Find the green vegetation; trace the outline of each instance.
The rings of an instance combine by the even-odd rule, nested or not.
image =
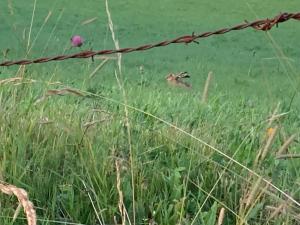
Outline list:
[[[300,107],[299,84],[299,22],[289,21],[267,33],[250,29],[230,33],[201,40],[199,44],[175,45],[122,56],[122,73],[117,72],[119,67],[114,59],[108,60],[100,70],[96,69],[103,61],[96,57],[94,62],[90,59],[75,59],[21,67],[0,67],[0,180],[26,190],[36,209],[39,224],[121,224],[125,218],[127,224],[200,224],[215,225],[224,207],[225,211],[223,224],[259,224],[290,225],[300,223],[299,212],[300,161],[296,158],[280,159],[288,154],[296,156],[299,147]],[[86,38],[81,50],[115,49],[111,36],[104,1],[57,0],[53,1],[15,1],[0,1],[1,61],[40,57],[80,51],[79,47],[70,49],[70,37],[76,33]],[[121,47],[131,47],[173,38],[181,35],[215,30],[258,18],[270,18],[283,11],[294,12],[300,4],[296,1],[282,2],[250,0],[246,1],[207,1],[186,0],[140,1],[129,0],[125,1],[108,1],[116,35]],[[15,198],[0,193],[0,224],[24,224],[25,213],[21,212],[14,223],[12,219],[17,207]],[[192,89],[169,86],[165,79],[167,73],[188,71],[191,76]],[[207,102],[200,102],[208,72],[213,71]],[[94,21],[81,25],[85,21],[97,17]],[[123,203],[127,212],[119,209]],[[23,77],[16,80],[8,78]]]

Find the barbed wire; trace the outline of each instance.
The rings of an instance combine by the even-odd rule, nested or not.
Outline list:
[[[31,60],[25,59],[17,61],[5,61],[0,64],[0,66],[25,65],[37,63],[45,63],[51,61],[60,61],[69,59],[74,58],[92,58],[97,55],[106,55],[118,53],[122,53],[123,54],[132,52],[143,51],[148,50],[153,48],[166,46],[172,44],[178,44],[183,43],[187,44],[192,43],[198,43],[197,39],[204,38],[214,35],[218,35],[227,33],[231,31],[237,30],[241,30],[252,27],[256,30],[268,31],[279,24],[287,21],[291,19],[300,20],[300,12],[296,13],[281,13],[275,17],[271,19],[264,19],[258,20],[251,22],[246,21],[243,23],[229,28],[225,28],[221,29],[211,32],[207,32],[199,34],[192,33],[191,35],[187,35],[183,36],[170,40],[163,41],[155,44],[148,44],[137,47],[129,48],[123,48],[119,49],[107,50],[94,51],[88,50],[73,54],[59,55],[51,57],[45,57]]]

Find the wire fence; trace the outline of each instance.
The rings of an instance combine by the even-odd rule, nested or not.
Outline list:
[[[244,23],[228,28],[224,28],[211,32],[207,32],[199,34],[195,34],[194,32],[190,35],[181,36],[171,40],[162,41],[158,43],[152,44],[148,44],[137,47],[125,48],[109,50],[91,51],[92,50],[83,51],[73,54],[58,55],[56,56],[39,58],[30,60],[31,59],[26,59],[15,61],[5,61],[0,64],[0,66],[25,65],[37,63],[44,63],[52,61],[60,61],[75,58],[92,58],[97,55],[106,55],[118,53],[122,53],[123,54],[133,52],[143,51],[148,50],[153,48],[167,46],[171,44],[179,44],[183,43],[187,44],[192,43],[198,43],[197,39],[205,38],[209,37],[213,35],[219,35],[227,33],[233,31],[238,30],[242,30],[250,27],[256,30],[267,31],[271,30],[274,26],[278,27],[278,24],[285,22],[292,19],[295,20],[300,20],[300,12],[296,13],[281,13],[273,18],[271,19],[264,19],[258,20],[251,22],[245,21]]]

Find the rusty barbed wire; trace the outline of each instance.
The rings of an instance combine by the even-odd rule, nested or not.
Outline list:
[[[27,59],[16,61],[6,61],[1,63],[0,66],[25,65],[37,63],[45,63],[51,61],[60,61],[73,58],[92,58],[97,55],[106,55],[118,53],[122,53],[122,54],[139,51],[143,51],[148,50],[153,48],[166,46],[172,44],[178,44],[183,43],[187,44],[192,43],[198,43],[197,39],[204,38],[214,35],[218,35],[227,33],[231,31],[238,30],[242,30],[251,27],[256,30],[268,31],[279,24],[287,21],[291,19],[300,20],[300,12],[296,13],[282,13],[278,15],[272,19],[265,19],[257,20],[252,22],[244,21],[246,22],[229,28],[225,28],[217,30],[213,32],[207,32],[196,35],[194,32],[190,35],[181,36],[172,40],[163,41],[155,44],[149,44],[131,48],[125,48],[110,50],[91,51],[89,50],[73,54],[61,55],[50,57],[45,57],[32,60]]]

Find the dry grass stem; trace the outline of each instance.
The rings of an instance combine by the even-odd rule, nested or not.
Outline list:
[[[30,53],[36,42],[38,38],[44,27],[52,15],[52,11],[49,11],[43,22],[43,23],[35,36],[34,40],[32,42],[29,49],[27,51],[27,56]]]
[[[29,84],[37,82],[35,81],[37,80],[28,79],[24,80],[25,81],[15,83],[14,86],[16,86],[24,84]]]
[[[289,201],[287,202],[285,202],[279,205],[278,207],[272,206],[267,205],[266,208],[267,210],[272,211],[273,211],[271,215],[269,217],[267,221],[267,222],[273,219],[281,214],[288,215],[288,216],[293,218],[294,219],[296,223],[294,224],[299,224],[300,220],[300,214],[292,210],[290,210],[288,209],[288,205]]]
[[[11,49],[7,48],[3,50],[2,51],[3,58],[7,59],[8,55],[10,51],[10,50]]]
[[[12,5],[12,1],[14,0],[8,0],[8,7],[10,15],[14,15],[14,10]]]
[[[33,9],[32,14],[31,21],[29,29],[27,44],[27,55],[30,50],[30,48],[29,48],[31,40],[31,36],[32,32],[33,23],[35,15],[36,6],[37,4],[37,0],[34,0]]]
[[[22,34],[22,38],[25,42],[26,38],[26,28],[24,28]],[[23,66],[25,65],[22,65],[19,67]]]
[[[273,131],[269,136],[266,143],[264,148],[262,152],[261,158],[262,162],[265,158],[274,140],[275,135],[276,135],[278,128],[278,126],[276,126]]]
[[[114,225],[119,225],[117,221],[117,220],[116,216],[113,217],[114,223]]]
[[[224,207],[228,211],[235,216],[238,220],[243,222],[244,224],[248,225],[247,221],[245,221],[245,219],[241,217],[232,209],[225,204],[221,202],[215,197],[214,196],[214,195],[209,196],[216,201]],[[201,186],[190,179],[189,180],[190,184],[191,183],[200,190],[204,193],[206,194],[204,195],[209,195],[209,192],[203,189]]]
[[[97,72],[107,63],[109,59],[104,59],[94,70],[89,76],[89,78],[90,78],[94,77]]]
[[[0,85],[4,84],[11,83],[15,82],[20,81],[24,78],[21,77],[15,77],[13,78],[9,78],[0,80]]]
[[[222,207],[219,213],[217,225],[222,225],[225,217],[225,209],[226,208]]]
[[[52,11],[49,11],[47,15],[44,20],[44,23],[48,23],[47,22],[51,16],[52,15]]]
[[[285,113],[281,113],[279,114],[273,115],[269,118],[266,120],[270,122],[270,120],[272,125],[272,122],[278,119],[279,119],[284,116],[290,113],[288,112],[283,112]],[[270,126],[269,124],[271,123],[267,124]]]
[[[288,148],[292,142],[293,142],[296,137],[296,134],[294,134],[288,138],[281,147],[278,151],[276,155],[277,155],[277,157],[285,153],[287,153],[288,149]]]
[[[61,96],[63,95],[70,94],[82,97],[85,97],[86,95],[80,91],[75,89],[68,88],[65,88],[61,89],[51,89],[47,91],[46,92],[43,96],[39,98],[35,101],[34,105],[36,105],[42,102],[48,98],[50,96],[57,95]]]
[[[93,18],[85,20],[86,21],[81,22],[81,25],[86,25],[91,23],[97,20],[97,17],[93,17]]]
[[[209,88],[212,78],[212,74],[213,74],[211,70],[208,74],[205,84],[204,89],[202,95],[202,103],[206,103],[208,98],[208,94]]]
[[[118,204],[119,210],[121,217],[122,221],[122,225],[126,225],[126,220],[125,209],[123,199],[123,193],[121,189],[121,181],[120,168],[120,164],[119,160],[116,160],[115,163],[116,168],[117,182],[117,188],[119,196],[119,200]]]
[[[58,81],[53,81],[55,82],[47,82],[48,85],[62,85],[62,83]]]
[[[110,31],[111,31],[112,39],[115,45],[115,47],[117,50],[120,49],[118,40],[116,39],[114,31],[114,27],[110,12],[109,9],[108,2],[107,0],[105,1],[106,7],[106,12],[108,19],[108,23]],[[122,55],[121,53],[117,53],[117,57],[118,63],[119,74],[121,75],[121,61]]]
[[[280,101],[275,108],[272,114],[268,120],[269,122],[267,126],[267,127],[271,127],[271,126],[274,121],[274,119],[275,121],[277,117],[276,116],[276,115],[278,111],[280,106]]]
[[[121,63],[122,55],[121,53],[117,53],[117,60],[118,74],[116,70],[115,71],[115,76],[118,83],[119,88],[122,93],[124,101],[124,109],[125,113],[126,127],[128,139],[129,152],[130,156],[131,177],[132,199],[132,205],[133,209],[132,212],[133,224],[135,225],[136,223],[136,214],[135,191],[134,170],[134,165],[132,144],[130,123],[129,119],[128,102],[125,89],[121,81],[122,75],[122,65]],[[106,12],[108,19],[108,23],[112,38],[113,41],[116,49],[120,49],[119,43],[115,36],[113,23],[110,11],[109,10],[108,0],[105,0],[105,4]],[[128,222],[131,224],[127,213]]]
[[[53,120],[49,120],[49,118],[47,117],[43,117],[45,118],[41,118],[39,121],[39,124],[50,124],[55,122]]]
[[[115,60],[119,59],[115,56],[103,56],[99,55],[101,56],[94,56],[94,60],[105,60],[106,59],[111,60]]]
[[[65,88],[61,89],[52,89],[47,91],[45,95],[46,96],[58,95],[73,94],[77,96],[84,96],[86,95],[81,92],[81,91],[74,89],[68,88]]]
[[[106,121],[107,121],[107,119],[103,119],[101,120],[97,120],[89,122],[84,123],[83,126],[83,127],[88,128],[98,123],[100,123]]]
[[[271,215],[269,216],[268,220],[271,220],[277,216],[284,211],[285,211],[286,205],[286,203],[282,203],[284,204],[281,204],[277,207],[273,207],[267,206],[266,208],[271,210],[273,211]]]
[[[31,201],[29,201],[27,193],[24,189],[19,188],[13,185],[6,184],[0,183],[0,191],[8,195],[15,195],[17,198],[20,204],[23,208],[26,215],[28,225],[35,225],[37,224],[36,219],[36,213],[33,205]],[[13,218],[16,218],[18,213],[18,207],[15,214]]]
[[[279,155],[275,158],[278,159],[293,159],[300,158],[300,154],[285,154],[283,155]]]
[[[255,198],[256,198],[258,191],[261,187],[261,183],[262,179],[260,178],[259,177],[251,189],[247,199],[246,198],[245,204],[245,208],[247,208],[253,203]]]
[[[97,219],[100,225],[104,225],[103,224],[98,213],[92,198],[86,185],[84,181],[82,181],[83,184],[88,195],[89,199],[91,203]]]
[[[243,195],[240,199],[239,217],[238,220],[237,225],[241,225],[246,223],[246,220],[253,209],[259,202],[263,197],[261,196],[266,192],[269,187],[269,183],[265,183],[265,181],[262,177],[258,177],[258,178],[255,182],[256,176],[255,178],[252,174],[251,177],[248,179],[249,183],[253,183],[253,185],[248,185],[250,186],[246,187]],[[241,221],[240,218],[244,218]]]
[[[269,128],[267,131],[266,139],[264,147],[260,149],[259,153],[258,153],[254,163],[255,167],[257,165],[265,159],[267,154],[268,153],[273,142],[278,129],[278,126],[274,127],[276,128]]]
[[[14,214],[13,217],[13,221],[14,223],[17,218],[19,214],[22,207],[22,206],[19,202],[17,209],[16,209]]]

